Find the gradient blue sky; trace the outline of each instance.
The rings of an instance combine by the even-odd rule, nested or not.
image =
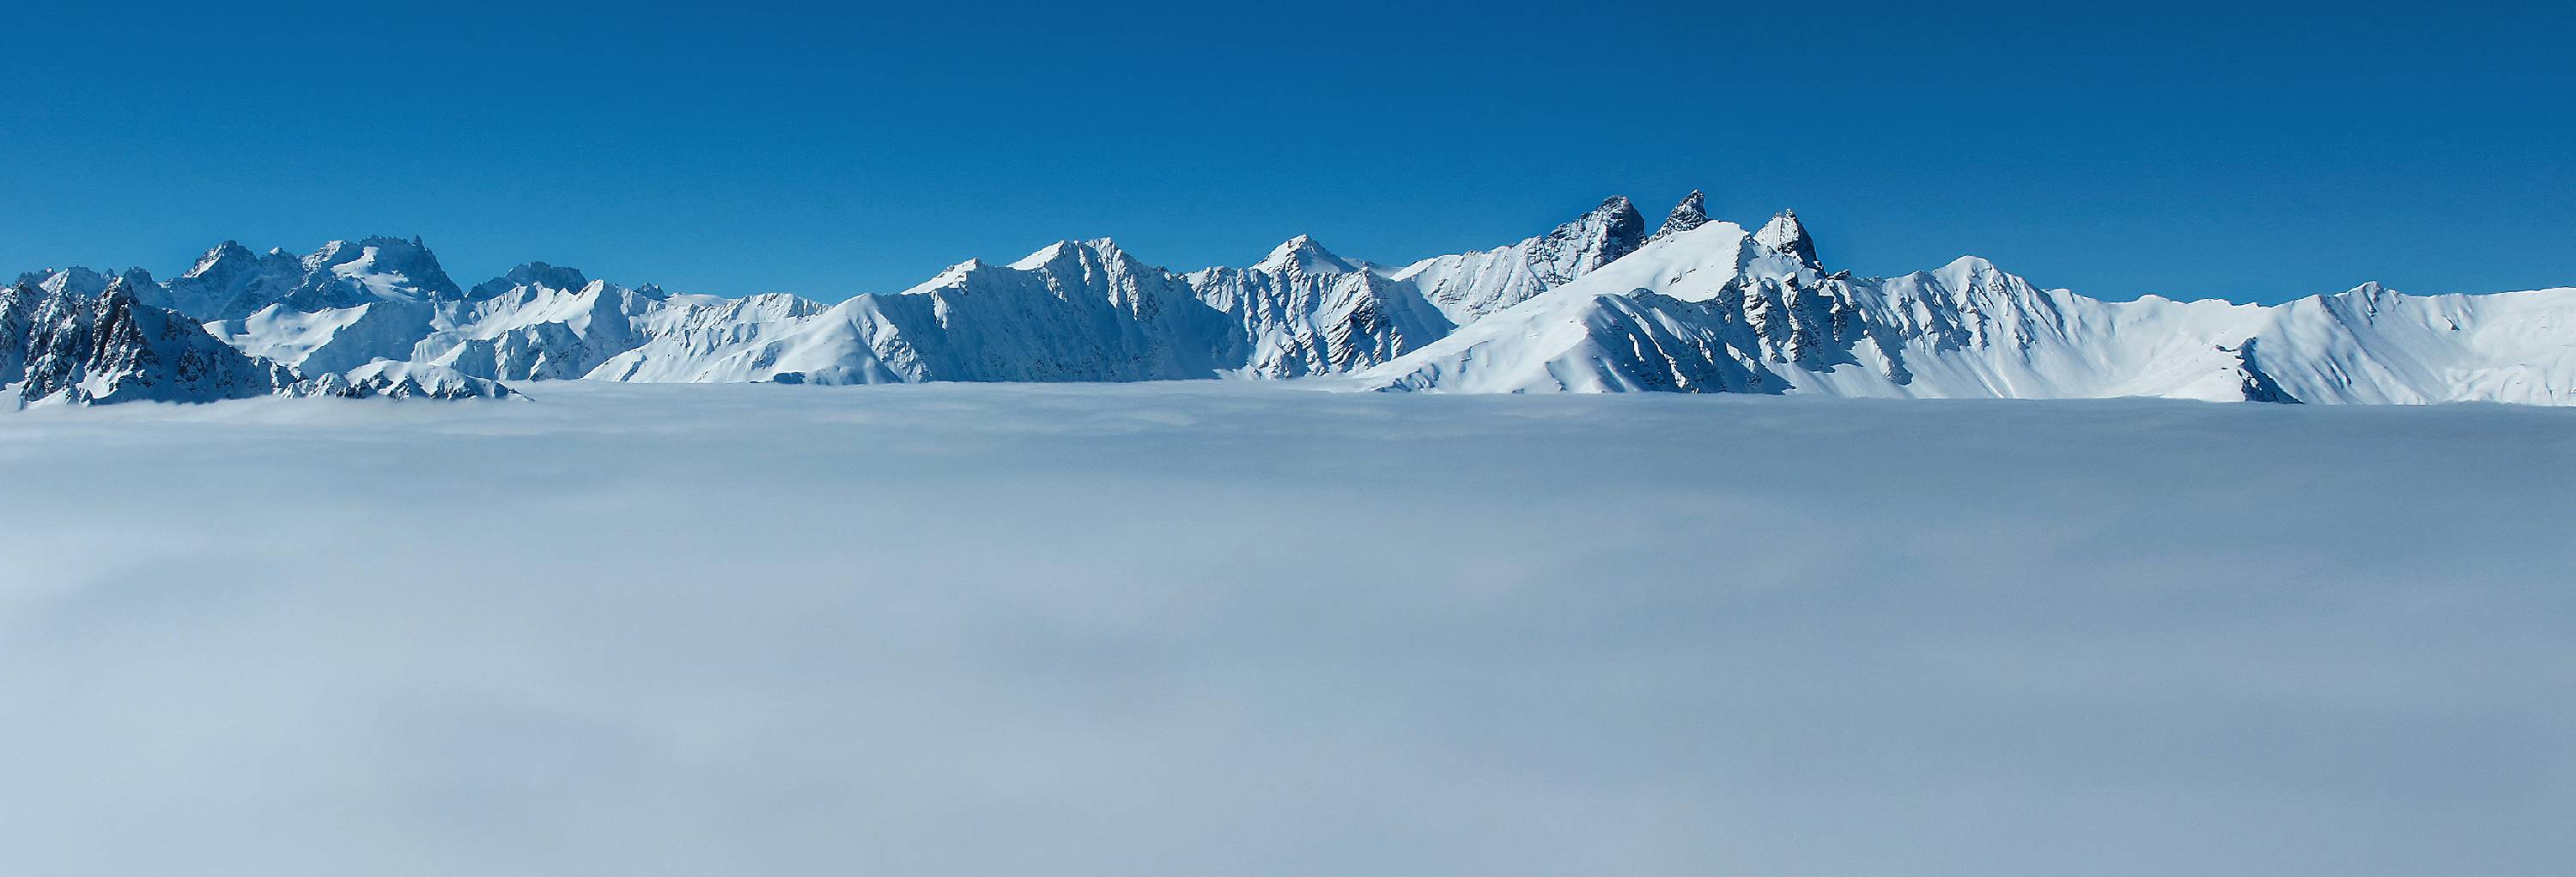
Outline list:
[[[1141,258],[1178,268],[1255,261],[1280,239],[1309,232],[1344,255],[1392,262],[1501,244],[1541,231],[1613,193],[1631,194],[1653,218],[1691,187],[1707,189],[1712,212],[1748,223],[1793,206],[1811,223],[1828,263],[1866,274],[1898,274],[1974,252],[2041,283],[2116,298],[2147,293],[2276,301],[2377,279],[2414,292],[2576,285],[2576,13],[2569,4],[2188,3],[2111,11],[2012,3],[1265,4],[925,4],[908,8],[735,4],[717,12],[627,4],[136,4],[8,3],[0,20],[0,268],[138,264],[167,276],[221,238],[304,251],[331,237],[421,234],[467,285],[530,258],[583,267],[594,276],[725,295],[784,289],[828,299],[903,288],[964,257],[1014,258],[1057,238],[1114,236]]]

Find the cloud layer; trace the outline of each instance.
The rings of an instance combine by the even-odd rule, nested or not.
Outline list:
[[[2150,403],[1889,403],[1800,399],[1379,397],[1236,385],[813,387],[536,385],[536,402],[439,405],[280,400],[0,416],[0,723],[0,861],[39,874],[1654,873],[2542,873],[2576,857],[2576,596],[2571,412],[2501,407],[2315,408]]]

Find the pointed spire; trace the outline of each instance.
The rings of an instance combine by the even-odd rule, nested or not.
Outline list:
[[[1707,223],[1709,219],[1705,211],[1704,196],[1702,190],[1694,189],[1671,210],[1657,231],[1649,238],[1648,242],[1695,229]]]
[[[1820,267],[1812,238],[1800,222],[1793,210],[1782,210],[1754,236],[1755,242],[1772,252],[1797,258],[1801,263],[1811,267]]]

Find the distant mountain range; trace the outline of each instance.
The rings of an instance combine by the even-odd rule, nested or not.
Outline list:
[[[1136,259],[1108,240],[1057,242],[1007,266],[967,260],[902,293],[863,295],[832,305],[780,293],[733,299],[610,284],[565,267],[530,262],[470,288],[458,286],[419,238],[334,241],[305,256],[220,243],[177,279],[73,267],[30,272],[0,293],[0,383],[19,404],[216,400],[269,394],[438,398],[505,398],[508,382],[567,379],[841,384],[946,381],[1133,381],[1204,378],[1303,379],[1320,388],[1452,392],[1681,391],[1887,397],[2057,398],[2143,396],[2229,401],[2348,403],[2489,402],[2576,404],[2576,289],[2408,297],[2373,284],[2275,306],[2151,298],[2118,303],[2042,288],[1976,257],[1896,278],[1858,278],[1824,267],[1809,231],[1788,211],[1754,230],[1708,218],[1695,191],[1650,232],[1634,204],[1617,196],[1568,223],[1514,244],[1394,267],[1343,258],[1301,235],[1253,266],[1177,273]]]

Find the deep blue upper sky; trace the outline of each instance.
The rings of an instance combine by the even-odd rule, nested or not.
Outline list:
[[[1653,218],[1693,186],[1707,189],[1712,213],[1749,223],[1795,206],[1835,267],[1894,275],[1974,252],[2044,284],[2118,298],[2146,293],[2275,301],[2379,279],[2408,292],[2483,291],[2576,283],[2576,13],[2569,4],[2226,3],[2100,11],[2053,3],[1476,4],[908,4],[914,8],[734,4],[718,12],[608,4],[274,4],[258,9],[145,1],[95,11],[52,2],[0,5],[0,268],[138,264],[168,276],[222,238],[305,251],[334,236],[423,235],[466,285],[532,258],[583,267],[596,277],[723,295],[782,289],[824,298],[904,288],[965,257],[1012,259],[1057,238],[1114,236],[1141,258],[1178,268],[1247,263],[1301,231],[1348,256],[1393,262],[1511,242],[1624,192]]]

